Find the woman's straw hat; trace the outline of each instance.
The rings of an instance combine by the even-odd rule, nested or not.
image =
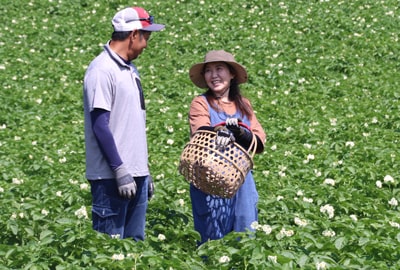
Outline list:
[[[245,67],[236,62],[233,55],[223,50],[212,50],[207,53],[204,59],[204,62],[200,63],[194,65],[190,68],[189,73],[190,78],[194,84],[200,88],[206,88],[208,87],[203,74],[204,67],[207,63],[214,62],[224,62],[230,65],[235,71],[235,77],[238,84],[245,83],[248,77]]]

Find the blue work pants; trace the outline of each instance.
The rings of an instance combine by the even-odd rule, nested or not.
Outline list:
[[[93,229],[102,233],[106,233],[113,237],[124,238],[132,238],[137,241],[144,240],[144,236],[146,217],[146,213],[148,202],[148,177],[134,177],[137,187],[137,193],[133,199],[125,199],[118,194],[118,188],[115,179],[90,180],[92,197],[92,219]]]

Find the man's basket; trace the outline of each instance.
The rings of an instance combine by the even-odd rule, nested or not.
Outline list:
[[[225,198],[230,198],[234,196],[244,181],[247,174],[253,167],[253,159],[257,146],[255,135],[249,148],[250,154],[242,147],[236,143],[229,143],[225,148],[221,149],[217,147],[215,141],[217,132],[205,130],[198,130],[184,148],[180,159],[179,172],[184,176],[187,181],[191,183],[197,188],[206,193],[219,196]]]

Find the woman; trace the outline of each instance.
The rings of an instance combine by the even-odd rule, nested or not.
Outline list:
[[[264,149],[266,135],[256,117],[252,108],[250,101],[241,95],[239,84],[247,82],[247,72],[245,68],[234,60],[233,55],[223,50],[214,50],[207,53],[203,62],[193,65],[189,72],[190,78],[195,85],[206,90],[203,94],[194,98],[191,104],[189,115],[190,131],[192,136],[198,129],[214,129],[217,133],[216,141],[221,148],[234,141],[246,148],[249,147],[254,134],[257,140],[257,148],[256,153],[261,153]],[[251,230],[250,224],[257,220],[257,209],[258,195],[251,170],[246,177],[244,183],[232,198],[223,198],[205,193],[191,185],[190,191],[195,229],[202,236],[199,245],[209,240],[221,238],[232,231],[243,232],[247,229]],[[249,130],[240,125],[241,122],[250,128]],[[226,125],[214,127],[222,122]]]

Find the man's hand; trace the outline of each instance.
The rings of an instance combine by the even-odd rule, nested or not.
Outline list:
[[[113,172],[115,172],[117,185],[118,187],[119,195],[127,199],[132,199],[136,195],[137,187],[135,182],[132,176],[127,172],[126,168],[122,165],[121,165]]]

